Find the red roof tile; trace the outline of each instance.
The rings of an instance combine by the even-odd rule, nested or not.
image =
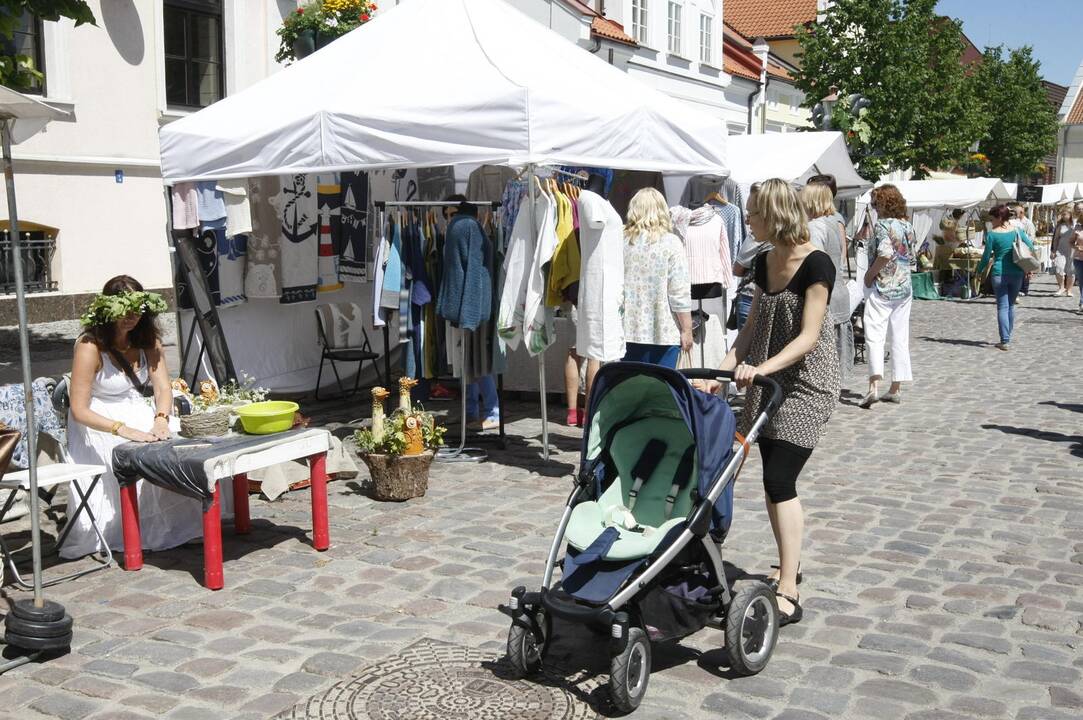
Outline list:
[[[724,20],[746,37],[784,38],[795,36],[794,27],[815,21],[817,14],[817,0],[724,0],[723,6]]]
[[[750,42],[727,23],[723,22],[723,69],[726,73],[759,82],[762,61],[754,53]],[[792,78],[786,70],[768,59],[768,74],[773,77],[791,82]]]
[[[1083,124],[1083,92],[1078,93],[1074,103],[1070,111],[1065,119],[1064,123],[1070,125]]]
[[[630,36],[625,31],[622,25],[603,16],[597,16],[593,19],[591,28],[592,34],[602,38],[634,46],[638,43]]]

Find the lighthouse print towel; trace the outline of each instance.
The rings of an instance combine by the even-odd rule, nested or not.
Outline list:
[[[318,283],[317,292],[332,292],[343,288],[339,273],[339,254],[341,227],[340,219],[341,191],[338,173],[318,174],[317,194],[319,225],[318,269]]]

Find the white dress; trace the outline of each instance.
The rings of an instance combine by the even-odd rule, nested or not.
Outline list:
[[[109,468],[96,485],[88,504],[111,549],[116,553],[124,550],[118,483],[112,471],[112,450],[127,440],[119,436],[89,428],[76,421],[69,412],[68,429],[68,449],[73,462],[103,465]],[[142,545],[145,550],[162,550],[172,548],[202,536],[202,505],[200,500],[157,487],[140,479],[137,484]],[[142,397],[125,374],[114,365],[108,354],[101,354],[101,368],[95,375],[91,389],[90,409],[107,418],[122,421],[130,428],[148,432],[152,429],[155,413],[152,399]],[[77,517],[60,553],[63,558],[74,559],[103,550],[85,512]],[[232,483],[222,483],[223,518],[232,510]],[[137,378],[145,382],[149,375],[145,354],[141,353]],[[80,501],[73,489],[69,494],[68,517],[75,511]],[[170,427],[174,432],[179,428],[174,417]]]
[[[620,360],[626,353],[623,328],[624,298],[624,265],[623,228],[620,216],[608,201],[591,191],[581,190],[578,200],[580,225],[581,271],[578,300],[578,319],[576,341],[576,353],[581,356],[605,362]]]

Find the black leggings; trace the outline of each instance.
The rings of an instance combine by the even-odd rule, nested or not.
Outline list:
[[[800,473],[811,454],[812,450],[798,446],[786,441],[761,437],[758,441],[763,467],[763,484],[769,501],[776,504],[797,498],[796,482]]]

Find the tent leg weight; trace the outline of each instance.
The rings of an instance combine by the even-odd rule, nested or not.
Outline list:
[[[17,601],[12,604],[11,609],[4,619],[5,629],[4,640],[6,644],[26,650],[35,651],[66,650],[71,646],[73,621],[60,604],[45,600],[43,607],[36,607],[31,599]]]

